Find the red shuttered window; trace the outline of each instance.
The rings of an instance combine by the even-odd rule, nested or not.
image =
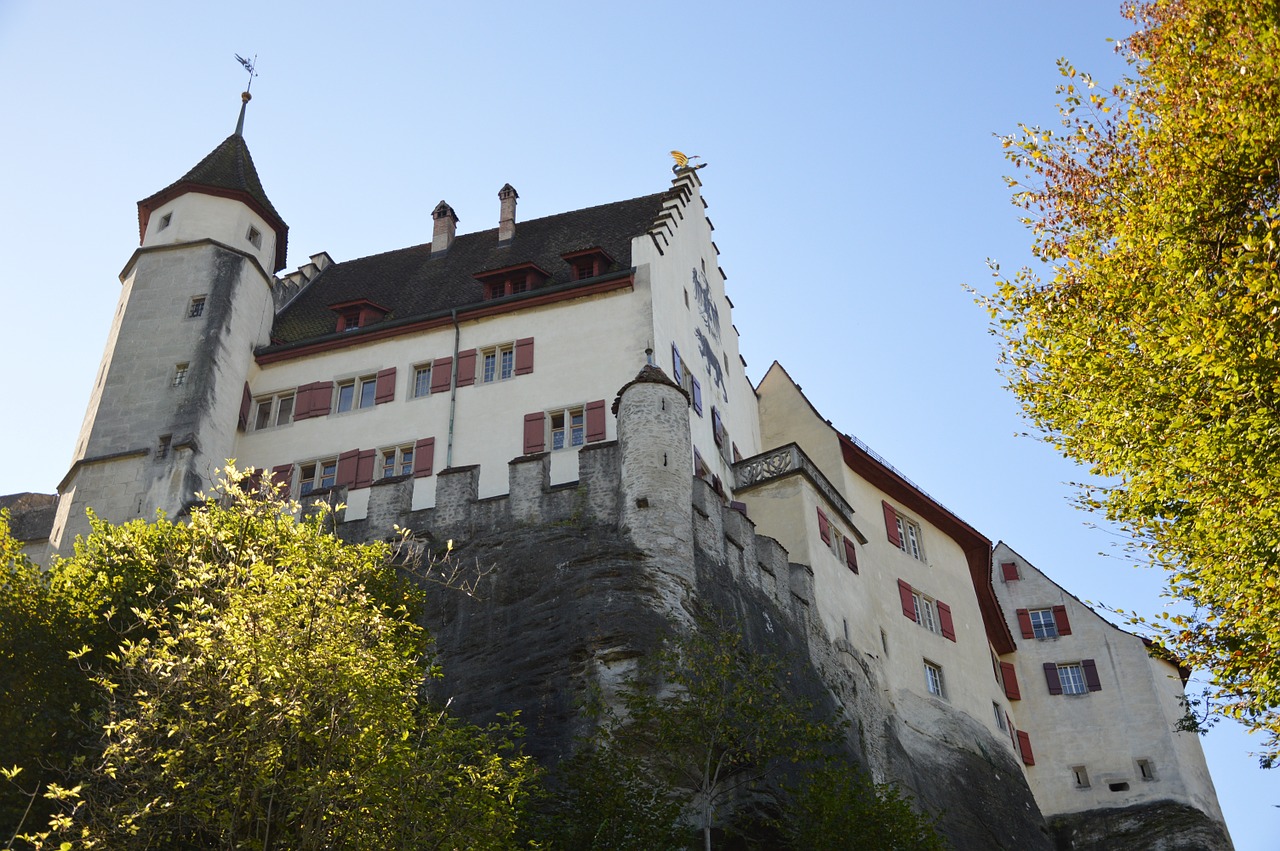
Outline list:
[[[414,447],[413,468],[413,474],[414,478],[431,476],[433,472],[435,438],[425,438],[417,441]]]
[[[940,626],[942,634],[945,638],[955,642],[956,636],[951,610],[948,604],[941,601],[937,601],[937,608]]]
[[[585,407],[586,431],[586,442],[592,442],[603,441],[607,435],[606,404],[604,400],[589,402]]]
[[[822,510],[818,507],[817,512],[819,533],[823,542],[829,545],[831,540],[830,529],[828,519]]]
[[[882,504],[888,540],[896,547],[901,548],[902,543],[898,528],[897,515],[896,510],[885,501],[882,501]]]
[[[376,375],[376,384],[375,405],[393,401],[395,396],[395,389],[397,370],[394,366],[380,371]]]
[[[904,615],[913,621],[916,621],[915,606],[913,596],[912,587],[904,581],[899,579],[897,582],[899,590],[902,610]]]
[[[1035,762],[1031,747],[1029,735],[1024,731],[1019,730],[1016,734],[1021,758],[1025,765],[1034,766]]]
[[[518,339],[515,343],[515,375],[531,374],[534,369],[534,337]]]
[[[1015,581],[1019,579],[1017,564],[1013,562],[1003,562],[1001,566],[1003,578],[1005,582]]]
[[[448,392],[452,382],[452,370],[453,360],[451,356],[435,359],[431,366],[431,378],[430,393],[436,393]]]
[[[852,541],[849,537],[844,537],[843,542],[846,565],[855,574],[859,573],[856,551]]]
[[[1016,670],[1013,664],[1008,662],[1000,662],[999,666],[1006,696],[1010,700],[1021,700],[1020,690],[1017,679]]]
[[[545,413],[541,411],[525,415],[523,436],[524,454],[535,454],[545,451]]]

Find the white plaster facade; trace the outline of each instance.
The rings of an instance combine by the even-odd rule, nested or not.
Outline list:
[[[994,548],[991,578],[1017,642],[1017,651],[1002,658],[1016,667],[1021,700],[1013,702],[1015,720],[1031,737],[1035,764],[1027,768],[1028,783],[1046,816],[1166,800],[1182,802],[1222,820],[1216,794],[1196,733],[1174,731],[1185,710],[1179,699],[1183,694],[1183,681],[1177,665],[1155,653],[1141,638],[1112,625],[1024,559],[1003,541]],[[1062,674],[1052,688],[1044,666],[1072,666],[1091,659],[1097,672],[1097,682],[1074,693]],[[1051,610],[1060,605],[1070,633],[1062,635],[1058,621],[1025,637],[1018,613]]]

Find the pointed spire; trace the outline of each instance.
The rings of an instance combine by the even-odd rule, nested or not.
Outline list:
[[[245,115],[247,104],[251,99],[251,95],[247,90],[241,94],[242,104],[234,135],[242,137]]]

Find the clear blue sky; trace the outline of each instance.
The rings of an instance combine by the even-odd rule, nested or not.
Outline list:
[[[117,275],[137,243],[136,202],[178,178],[233,130],[245,76],[232,53],[259,56],[245,134],[269,196],[291,227],[289,269],[321,250],[343,260],[430,240],[432,207],[443,197],[458,211],[461,232],[496,226],[498,189],[508,181],[519,190],[521,220],[658,191],[668,183],[671,147],[705,157],[704,188],[751,378],[779,359],[836,427],[859,436],[976,528],[1009,544],[1082,598],[1149,614],[1159,609],[1160,576],[1127,565],[1113,550],[1120,539],[1071,507],[1069,481],[1084,475],[1031,437],[995,371],[996,351],[985,317],[961,286],[990,287],[985,257],[1011,268],[1027,261],[1029,238],[1009,203],[997,134],[1024,122],[1052,123],[1059,55],[1109,81],[1121,70],[1107,39],[1128,33],[1115,0],[1062,3],[445,3],[227,2],[207,4],[6,1],[0,4],[0,77],[6,81],[0,159],[6,165],[0,232],[12,321],[0,339],[9,414],[0,423],[0,493],[53,490],[67,468],[118,294]],[[1239,851],[1275,851],[1280,825],[1280,774],[1257,770],[1250,739],[1223,724],[1204,741],[1223,808]]]

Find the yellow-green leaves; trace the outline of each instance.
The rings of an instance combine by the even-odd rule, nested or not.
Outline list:
[[[1135,533],[1137,549],[1154,564],[1170,569],[1169,597],[1191,603],[1193,615],[1160,628],[1163,640],[1191,665],[1213,672],[1219,710],[1269,734],[1264,763],[1280,754],[1280,601],[1272,591],[1280,574],[1280,419],[1280,278],[1275,230],[1280,199],[1280,24],[1271,5],[1261,0],[1150,0],[1124,6],[1138,32],[1122,44],[1132,74],[1107,97],[1080,94],[1095,83],[1061,60],[1064,133],[1054,136],[1025,128],[1001,141],[1015,170],[1014,202],[1028,213],[1035,254],[1049,267],[1049,283],[1027,269],[1007,278],[996,269],[996,292],[984,300],[1004,345],[1003,368],[1008,384],[1052,446],[1119,483],[1088,489],[1083,498]]]

